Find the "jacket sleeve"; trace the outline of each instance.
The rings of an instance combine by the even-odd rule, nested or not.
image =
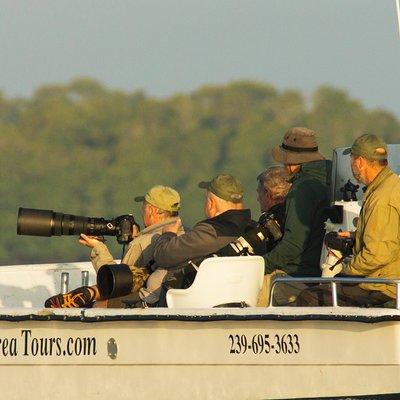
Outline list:
[[[193,259],[207,255],[216,251],[221,247],[215,229],[208,223],[200,222],[193,229],[179,236],[170,232],[166,232],[159,237],[155,243],[154,258],[156,264],[166,268],[177,267]]]
[[[290,192],[286,200],[286,216],[284,232],[281,241],[268,253],[264,256],[265,262],[265,272],[270,273],[277,268],[284,269],[286,265],[300,256],[307,244],[310,234],[313,219],[317,205],[316,201],[316,197],[307,185],[300,185]]]
[[[364,232],[362,232],[363,245],[360,251],[351,259],[344,272],[351,275],[369,275],[373,272],[392,262],[398,258],[399,246],[399,235],[400,231],[399,220],[399,214],[395,207],[386,205],[384,206],[378,204],[370,209],[369,213],[365,215],[366,221]]]
[[[102,266],[106,264],[115,264],[113,257],[110,252],[106,245],[104,243],[100,242],[92,249],[90,257],[93,266],[96,271],[97,272],[100,268]]]
[[[116,264],[108,248],[104,243],[100,242],[92,250],[90,258],[93,266],[97,273],[100,267],[106,264]],[[141,256],[142,252],[142,248],[140,244],[140,240],[134,239],[131,243],[122,261],[130,267],[138,263],[138,261]]]

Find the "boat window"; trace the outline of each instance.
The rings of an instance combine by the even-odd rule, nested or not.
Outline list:
[[[336,201],[343,200],[343,193],[341,190],[348,181],[349,180],[354,184],[358,184],[360,187],[357,193],[357,199],[362,201],[363,193],[362,189],[364,185],[357,183],[353,176],[350,165],[350,154],[344,154],[348,148],[336,148],[333,153],[332,187],[331,200]],[[389,165],[392,170],[400,176],[400,144],[388,144],[389,160]]]

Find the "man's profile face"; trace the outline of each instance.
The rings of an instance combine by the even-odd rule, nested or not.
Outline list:
[[[268,195],[268,193],[265,189],[260,183],[257,188],[257,200],[259,203],[260,207],[260,211],[263,212],[267,211],[270,207],[270,199]]]
[[[143,201],[142,206],[142,215],[144,226],[147,227],[151,225],[152,225],[152,208],[150,204],[145,201]]]
[[[350,158],[351,168],[352,172],[355,179],[359,182],[364,184],[363,175],[361,165],[361,160],[360,158],[353,155],[352,154]]]

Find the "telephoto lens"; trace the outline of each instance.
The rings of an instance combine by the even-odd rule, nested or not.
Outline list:
[[[214,253],[218,256],[230,256],[253,255],[264,255],[268,249],[275,245],[282,237],[282,227],[272,214],[263,213],[257,226],[247,230],[245,234]]]
[[[49,210],[19,208],[17,223],[17,233],[20,235],[45,236],[78,235],[82,233],[95,236],[116,236],[119,243],[124,244],[129,243],[132,239],[132,228],[134,224],[140,229],[136,223],[132,215],[122,215],[113,219],[107,220],[103,218],[87,217],[60,213]]]
[[[82,233],[90,235],[117,235],[117,227],[113,220],[106,220],[103,218],[98,218],[79,216],[55,212],[51,210],[47,210],[19,208],[17,224],[17,233],[20,235],[47,236],[78,235]]]

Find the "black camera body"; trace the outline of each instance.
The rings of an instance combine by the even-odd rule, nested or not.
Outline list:
[[[267,212],[263,212],[260,217],[257,226],[250,229],[242,236],[227,245],[215,253],[218,256],[262,255],[266,253],[267,246],[271,246],[281,239],[283,234],[282,231],[282,227],[273,213]]]
[[[354,238],[350,237],[351,238],[338,236],[338,232],[328,232],[325,236],[325,243],[328,248],[340,251],[344,257],[351,256],[355,241]]]
[[[30,209],[26,208],[19,208],[17,223],[17,234],[21,235],[44,236],[48,237],[52,236],[75,235],[83,234],[97,236],[116,236],[118,243],[123,244],[127,244],[133,239],[132,234],[132,227],[135,225],[139,227],[135,221],[133,215],[122,215],[113,219],[79,216],[55,212],[51,210]]]

